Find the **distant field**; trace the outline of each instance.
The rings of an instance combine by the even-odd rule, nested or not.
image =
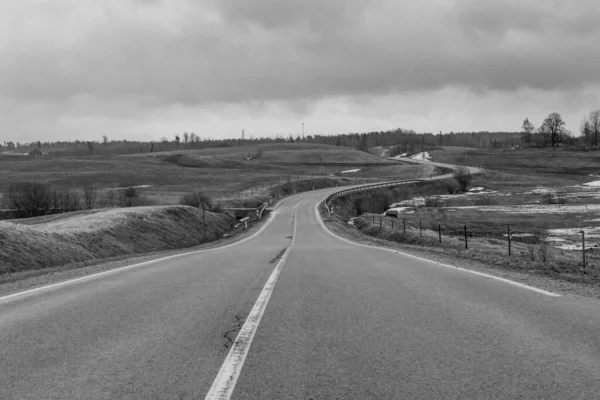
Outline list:
[[[35,181],[50,184],[55,187],[64,187],[81,190],[86,183],[94,182],[100,190],[127,185],[149,185],[141,190],[143,197],[140,205],[177,204],[183,193],[199,190],[214,198],[236,198],[249,191],[274,185],[289,179],[309,179],[318,177],[367,179],[408,178],[428,174],[431,168],[426,166],[403,166],[350,148],[313,144],[282,143],[278,144],[147,153],[119,156],[94,156],[58,158],[0,157],[0,192],[5,192],[10,184],[27,181]],[[339,173],[351,169],[361,169],[359,173],[348,176]],[[260,158],[247,159],[260,154]]]

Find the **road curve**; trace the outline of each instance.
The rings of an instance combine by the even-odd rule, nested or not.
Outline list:
[[[260,234],[234,246],[190,254],[0,300],[0,399],[204,399],[229,354],[233,342],[277,267],[281,268],[232,391],[232,399],[431,399],[498,398],[593,399],[600,393],[600,304],[593,300],[549,296],[518,286],[384,250],[354,245],[329,234],[319,221],[315,206],[336,188],[299,194],[283,201],[276,209],[270,223]]]

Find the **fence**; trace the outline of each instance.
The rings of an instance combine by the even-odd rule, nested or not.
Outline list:
[[[528,225],[469,224],[458,224],[454,226],[438,222],[430,218],[414,219],[402,216],[384,216],[376,214],[364,214],[354,219],[354,225],[362,221],[377,229],[376,236],[386,235],[391,236],[395,233],[405,235],[414,235],[427,240],[428,244],[443,247],[447,246],[456,248],[457,240],[461,242],[460,246],[465,250],[478,249],[503,252],[506,256],[521,255],[525,252],[533,257],[534,246],[538,246],[540,252],[545,252],[540,257],[547,261],[551,246],[551,242],[548,237],[548,228]],[[590,260],[590,252],[594,257],[596,263],[600,260],[593,250],[598,248],[587,246],[585,231],[579,229],[577,237],[573,237],[573,243],[580,240],[581,248],[575,244],[569,250],[554,249],[561,252],[563,261],[574,258],[578,252],[580,254],[578,263],[582,268],[582,273],[587,274],[591,267]]]

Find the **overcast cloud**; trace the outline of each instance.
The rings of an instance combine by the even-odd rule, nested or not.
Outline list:
[[[211,138],[237,135],[242,128],[258,136],[277,133],[298,133],[303,120],[309,133],[351,132],[402,127],[419,131],[516,130],[527,115],[535,124],[551,111],[562,113],[570,129],[577,132],[581,117],[600,106],[600,3],[595,0],[440,0],[418,1],[386,0],[102,0],[23,0],[3,2],[0,17],[0,140],[98,139],[105,132],[110,138],[155,139],[186,130]]]

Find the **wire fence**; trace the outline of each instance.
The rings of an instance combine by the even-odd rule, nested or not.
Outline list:
[[[453,224],[441,223],[432,218],[411,218],[403,216],[387,216],[371,213],[365,213],[353,219],[353,224],[358,225],[362,222],[375,229],[378,237],[382,233],[386,236],[393,236],[393,233],[404,235],[414,235],[428,240],[429,244],[435,244],[441,247],[445,245],[456,248],[458,239],[460,246],[467,250],[474,248],[486,250],[500,251],[509,256],[523,254],[532,254],[535,246],[545,252],[544,258],[548,258],[548,254],[551,250],[553,240],[564,240],[549,236],[547,227],[524,225],[502,225],[490,223]],[[599,247],[592,247],[586,240],[586,230],[573,227],[572,231],[577,234],[577,244],[573,244],[567,253],[575,257],[579,252],[579,264],[582,268],[582,272],[586,274],[591,267],[590,262],[592,256],[597,263],[599,255],[591,252]]]

